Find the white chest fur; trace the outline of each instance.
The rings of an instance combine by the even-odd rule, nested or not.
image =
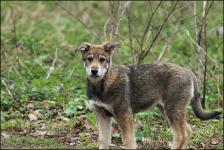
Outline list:
[[[111,106],[111,105],[103,103],[103,102],[96,100],[89,100],[89,107],[91,110],[94,109],[94,106],[102,107],[108,111],[113,114],[113,110]]]

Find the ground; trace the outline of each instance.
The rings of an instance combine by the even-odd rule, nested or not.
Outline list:
[[[86,93],[86,76],[80,54],[74,52],[82,43],[86,42],[98,44],[106,43],[105,27],[110,15],[110,5],[108,1],[101,2],[97,1],[75,1],[71,2],[65,1],[58,2],[54,1],[1,1],[1,109],[1,148],[73,148],[98,148],[97,138],[98,134],[96,119],[94,115],[88,108]],[[177,7],[164,27],[143,63],[162,62],[174,63],[191,70],[200,82],[200,90],[203,94],[204,68],[204,58],[208,56],[206,88],[206,111],[218,109],[223,109],[223,12],[223,1],[207,2],[207,6],[211,6],[206,22],[207,44],[207,56],[204,49],[199,49],[195,43],[202,21],[204,2],[200,1],[195,2],[179,1]],[[128,23],[128,16],[125,12],[120,21],[119,38],[120,48],[114,53],[113,64],[133,65],[131,42],[137,55],[150,45],[160,28],[169,9],[174,3],[170,1],[163,1],[151,21],[150,30],[147,34],[143,47],[139,44],[147,26],[149,17],[158,5],[160,1],[134,1],[129,10],[131,24]],[[135,115],[135,133],[139,149],[144,148],[169,148],[172,138],[172,132],[168,124],[156,109],[151,111],[143,112]],[[221,149],[223,145],[223,118],[206,121],[202,121],[195,116],[189,107],[188,112],[188,120],[193,131],[188,148],[210,148]],[[121,136],[118,127],[114,121],[111,148],[122,148]],[[196,10],[197,16],[193,15]],[[194,41],[189,36],[190,35]]]
[[[1,147],[5,148],[71,148],[87,149],[97,148],[98,146],[97,138],[98,134],[94,116],[92,112],[88,112],[88,114],[81,114],[74,118],[66,118],[55,115],[53,119],[45,119],[37,113],[35,113],[25,120],[19,119],[8,120],[2,124],[1,139]],[[152,110],[152,111],[143,112],[135,115],[135,132],[138,145],[138,149],[146,148],[148,149],[169,148],[172,138],[172,132],[168,124],[160,115],[157,111]],[[202,121],[189,111],[188,122],[190,123],[193,133],[187,148],[199,149],[198,148],[208,149],[212,148],[219,149],[223,148],[223,119],[215,119],[207,121]],[[112,136],[112,144],[110,148],[123,148],[120,135],[119,129],[115,121],[113,121]]]

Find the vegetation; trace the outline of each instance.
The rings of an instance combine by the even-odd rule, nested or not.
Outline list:
[[[85,81],[86,77],[80,55],[74,51],[82,42],[97,43],[104,43],[114,39],[122,44],[115,54],[113,61],[119,64],[130,64],[137,63],[140,56],[149,50],[142,63],[150,63],[154,61],[175,63],[192,70],[201,82],[201,89],[203,93],[203,87],[205,56],[207,56],[206,95],[206,110],[223,108],[223,12],[223,2],[207,2],[205,10],[203,6],[206,2],[178,2],[174,10],[164,23],[164,17],[168,16],[171,9],[176,4],[172,2],[138,2],[124,3],[119,17],[117,35],[107,36],[111,33],[110,21],[117,16],[110,13],[112,9],[122,5],[118,2],[99,2],[95,1],[87,2],[23,2],[1,1],[1,138],[1,146],[7,148],[97,148],[97,128],[95,116],[88,108],[88,103],[85,93]],[[135,115],[136,133],[139,148],[167,148],[172,138],[171,131],[168,124],[161,116],[157,110],[150,110]],[[193,134],[189,144],[189,148],[223,148],[223,119],[206,121],[196,118],[189,107],[189,115],[188,119],[193,129]],[[113,130],[112,141],[115,145],[122,146],[120,134],[117,125],[113,122]],[[207,9],[206,26],[204,26],[203,13]],[[205,28],[206,34],[201,33],[200,28]],[[155,10],[152,20],[148,20]]]

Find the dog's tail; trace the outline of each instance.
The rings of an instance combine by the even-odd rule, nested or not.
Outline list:
[[[212,119],[218,117],[218,115],[222,114],[221,113],[220,111],[206,112],[205,111],[202,107],[201,102],[199,88],[195,75],[193,80],[194,90],[194,95],[191,101],[191,105],[194,112],[196,116],[203,120],[207,120]]]

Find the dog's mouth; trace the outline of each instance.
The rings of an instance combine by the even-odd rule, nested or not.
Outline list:
[[[96,74],[97,75],[93,74],[89,76],[92,78],[99,78],[100,76]]]

